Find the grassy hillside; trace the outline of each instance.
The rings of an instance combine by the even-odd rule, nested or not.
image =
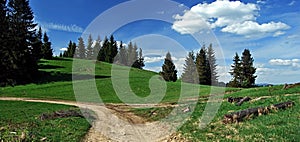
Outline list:
[[[39,117],[43,114],[61,110],[77,109],[79,108],[63,105],[50,104],[42,103],[22,102],[14,101],[0,101],[0,141],[41,141],[44,137],[45,141],[78,141],[83,138],[90,127],[90,125],[85,118],[73,117],[53,119],[54,120],[40,120]],[[22,132],[25,137],[22,140]]]
[[[6,87],[0,88],[0,96],[22,97],[37,98],[47,99],[70,100],[75,100],[72,82],[72,63],[73,59],[63,58],[57,58],[54,60],[42,60],[40,63],[41,78],[34,83],[33,84],[21,85],[13,87]],[[100,95],[103,101],[109,103],[121,103],[116,94],[113,87],[111,79],[111,64],[100,62],[96,62],[95,65],[96,66],[95,71],[96,84]],[[149,80],[154,76],[158,74],[154,72],[135,69],[130,69],[130,78],[129,80],[132,91],[139,96],[144,97],[148,96],[150,93],[149,84]],[[167,89],[165,99],[164,97],[163,102],[176,102],[180,93],[181,82],[168,82],[167,85]],[[81,60],[75,60],[80,64],[75,70],[80,70],[93,61]],[[208,95],[211,88],[207,86],[201,86],[201,95]],[[88,77],[92,78],[89,71],[83,71],[85,74],[74,72],[75,75],[84,77]],[[128,69],[127,67],[117,66],[117,70],[123,70]],[[99,101],[91,97],[88,101]],[[120,79],[125,79],[125,77],[120,76]],[[190,94],[187,91],[186,94]]]

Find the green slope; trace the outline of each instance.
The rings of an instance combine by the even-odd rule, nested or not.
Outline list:
[[[73,59],[65,58],[57,58],[54,60],[42,60],[40,64],[41,78],[34,83],[33,84],[21,85],[13,87],[4,87],[0,88],[0,96],[21,97],[37,98],[46,99],[71,100],[76,100],[75,97],[72,82],[72,67]],[[98,91],[103,101],[109,103],[122,103],[116,94],[116,93],[112,84],[111,75],[111,71],[112,65],[107,63],[90,61],[86,60],[80,60],[76,59],[77,66],[74,73],[78,77],[87,77],[91,78],[90,70],[86,69],[85,66],[91,65],[91,63],[95,64],[95,68],[96,84]],[[131,90],[129,93],[132,92],[141,97],[148,97],[151,91],[149,87],[149,82],[153,77],[158,80],[158,74],[154,72],[136,69],[130,69],[129,79]],[[164,102],[177,102],[178,98],[180,94],[181,82],[180,81],[176,82],[170,82],[166,83],[167,88],[166,92],[158,94],[153,93],[155,98],[155,95],[165,95],[163,101]],[[207,86],[201,86],[200,89],[201,90],[200,95],[209,95],[211,88]],[[119,70],[120,71],[129,69],[128,67],[116,66],[115,70]],[[97,97],[89,97],[86,101],[98,102]],[[128,78],[121,75],[116,77],[127,80]],[[76,70],[83,70],[83,73],[76,72]],[[184,93],[189,95],[189,90]],[[76,80],[79,82],[85,82],[82,80]],[[161,80],[157,82],[164,84]],[[125,91],[123,95],[127,95]],[[81,94],[84,96],[84,92]],[[130,95],[128,95],[128,96],[130,100]],[[86,86],[87,88],[90,86]]]

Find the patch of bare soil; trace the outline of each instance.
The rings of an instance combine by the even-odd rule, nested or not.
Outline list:
[[[166,142],[176,141],[182,139],[181,136],[170,135],[171,128],[167,125],[157,122],[151,123],[147,122],[142,118],[135,115],[129,111],[128,106],[122,105],[109,105],[105,106],[101,104],[82,103],[66,101],[42,100],[37,99],[21,98],[4,97],[0,97],[0,100],[22,101],[33,102],[40,102],[45,103],[60,104],[76,106],[84,109],[88,109],[94,112],[96,116],[91,128],[83,141],[86,142],[96,142],[101,141],[108,142],[121,141],[119,142],[128,141],[138,142],[143,141],[143,142],[152,141],[168,141]],[[148,107],[148,105],[141,105],[141,107]],[[162,105],[158,107],[165,107]],[[165,106],[170,105],[169,103]]]

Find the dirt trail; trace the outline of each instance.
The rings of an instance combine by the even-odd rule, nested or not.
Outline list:
[[[171,128],[168,126],[157,122],[155,123],[148,123],[143,119],[129,112],[117,111],[114,105],[109,105],[108,107],[102,104],[81,103],[68,101],[62,101],[44,100],[24,98],[0,97],[0,100],[22,101],[31,102],[37,102],[57,104],[70,105],[92,110],[96,115],[96,119],[92,125],[92,127],[89,131],[84,141],[87,142],[110,141],[118,141],[122,142],[133,141],[131,142],[140,141],[145,141],[143,142],[152,141],[169,141],[168,138],[170,135]]]

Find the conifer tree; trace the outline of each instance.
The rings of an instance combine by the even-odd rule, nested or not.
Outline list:
[[[128,66],[132,66],[136,59],[136,51],[134,50],[133,43],[131,42],[129,42],[127,49],[127,60],[128,58],[127,63]]]
[[[0,3],[0,25],[0,86],[3,86],[9,84],[13,84],[14,80],[11,75],[13,74],[10,74],[10,70],[14,69],[13,68],[13,61],[11,64],[12,58],[12,56],[10,56],[11,49],[9,47],[10,44],[8,38],[9,40],[9,21],[7,15],[7,13],[6,0],[1,0]]]
[[[42,39],[43,34],[42,36],[42,30],[40,26],[39,29],[36,34],[36,38],[34,40],[32,44],[32,52],[33,56],[37,59],[35,60],[41,60],[39,59],[43,58],[42,48],[43,44]]]
[[[241,71],[242,73],[241,64],[241,60],[237,52],[235,56],[234,55],[233,64],[231,66],[231,72],[229,72],[233,77],[234,78],[230,81],[228,86],[233,87],[241,87],[241,81],[242,83],[241,76]]]
[[[253,65],[254,60],[251,56],[250,50],[246,48],[242,54],[241,67],[242,72],[241,73],[241,86],[245,88],[247,88],[251,87],[255,85],[255,81],[257,76],[254,75],[256,71],[256,69]]]
[[[196,66],[198,73],[199,79],[199,83],[205,85],[210,85],[211,83],[211,72],[209,64],[207,59],[207,55],[206,51],[207,53],[205,46],[203,46],[198,54],[197,53],[196,60]]]
[[[66,52],[65,50],[62,56],[63,57],[73,57],[71,51],[72,53],[71,49],[72,51],[72,47],[73,43],[70,39]]]
[[[10,72],[12,74],[15,81],[20,83],[24,83],[32,81],[35,78],[38,71],[38,59],[33,56],[33,43],[36,39],[36,31],[35,29],[36,25],[33,21],[34,17],[28,0],[10,0],[8,3],[9,10],[8,14],[9,20],[9,34],[10,44],[7,46],[11,48],[10,59],[10,63],[15,67],[11,69]]]
[[[82,37],[81,36],[78,40],[78,58],[83,59],[87,58],[86,57],[86,51],[84,41]]]
[[[169,51],[166,55],[166,57],[164,63],[162,67],[162,72],[160,72],[161,76],[163,77],[165,81],[171,81],[176,82],[177,80],[177,71],[175,66],[172,60],[170,52]]]
[[[210,69],[210,75],[209,73],[210,77],[209,75],[210,79],[209,78],[211,85],[218,85],[217,67],[216,61],[215,52],[212,46],[212,44],[210,44],[207,51],[207,58]]]
[[[51,47],[51,41],[50,43],[49,38],[46,32],[45,31],[43,38],[43,43],[44,41],[42,48],[43,58],[49,60],[51,60],[53,56],[53,49]]]
[[[144,61],[142,50],[143,49],[139,48],[139,54],[138,59],[134,62],[135,63],[131,66],[135,68],[141,69],[145,66]]]
[[[188,56],[186,58],[184,66],[184,70],[182,76],[182,81],[184,82],[196,84],[199,84],[199,79],[198,74],[195,63],[195,56],[193,52],[189,52]]]
[[[87,47],[86,55],[88,60],[91,60],[93,58],[93,54],[94,50],[92,46],[93,45],[93,41],[91,33],[88,38]]]
[[[128,66],[127,63],[127,59],[128,61],[127,56],[127,51],[125,47],[123,46],[123,42],[121,41],[119,49],[120,50],[119,53],[119,64],[126,66]]]
[[[93,54],[93,60],[96,60],[98,55],[101,48],[101,40],[99,35],[96,41],[95,45],[93,49],[94,49]]]
[[[107,55],[107,62],[112,63],[113,63],[114,59],[118,53],[118,50],[117,43],[114,39],[114,36],[112,35],[111,34],[108,48]]]

